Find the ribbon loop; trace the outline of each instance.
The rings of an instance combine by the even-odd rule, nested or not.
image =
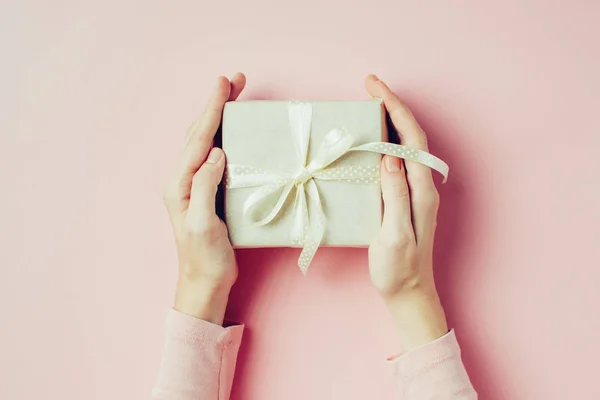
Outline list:
[[[244,204],[243,215],[254,224],[258,226],[263,226],[271,222],[281,210],[287,198],[294,186],[293,181],[290,180],[284,185],[280,195],[270,211],[267,215],[259,219],[255,215],[257,210],[262,208],[261,206],[276,192],[281,189],[282,185],[265,185],[250,195]]]
[[[344,129],[332,129],[325,137],[320,147],[314,160],[309,164],[308,168],[313,172],[327,167],[332,163],[348,152],[348,150],[353,146],[354,138]]]

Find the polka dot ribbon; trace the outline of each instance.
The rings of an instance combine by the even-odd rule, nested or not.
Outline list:
[[[308,102],[289,102],[288,111],[291,131],[297,152],[302,161],[296,174],[268,171],[257,167],[241,165],[228,165],[226,175],[226,186],[230,189],[253,187],[257,188],[246,200],[243,207],[243,216],[257,226],[263,226],[271,222],[283,208],[287,198],[295,191],[295,197],[293,208],[293,223],[291,229],[291,246],[303,248],[298,261],[298,266],[305,275],[323,238],[326,225],[326,219],[315,179],[362,184],[378,183],[379,177],[379,165],[330,166],[347,152],[365,151],[388,155],[420,163],[441,173],[446,181],[450,167],[440,159],[424,151],[390,143],[374,142],[353,147],[354,137],[344,129],[338,128],[331,130],[325,137],[315,158],[306,166],[312,118],[312,105]],[[266,216],[263,210],[269,210]]]

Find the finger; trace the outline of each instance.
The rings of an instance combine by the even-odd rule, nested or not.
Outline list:
[[[371,96],[382,99],[393,124],[400,136],[401,144],[424,151],[428,151],[427,140],[426,135],[416,120],[408,107],[389,89],[387,85],[376,76],[371,74],[366,79],[366,89]],[[406,167],[408,179],[411,190],[434,186],[430,168],[421,164],[410,161],[406,161]]]
[[[219,148],[214,147],[211,151],[206,161],[193,176],[193,180],[187,215],[187,219],[193,223],[200,223],[215,215],[215,200],[218,186],[223,176],[225,165],[225,156],[223,151]]]
[[[231,86],[229,80],[224,77],[219,77],[215,88],[200,119],[190,127],[189,137],[181,155],[178,173],[182,176],[192,176],[199,168],[206,158],[208,152],[212,146],[212,141],[221,121],[221,116],[225,102],[228,101],[231,91]]]
[[[413,214],[413,225],[415,228],[415,234],[418,245],[432,246],[434,239],[437,222],[437,216],[439,205],[439,195],[435,187],[432,191],[413,194],[411,192],[411,207]]]
[[[411,209],[409,189],[402,161],[398,158],[387,155],[383,157],[381,169],[381,181],[382,195],[384,203],[384,212],[382,228],[385,232],[393,238],[409,235],[414,239],[414,234],[411,219]]]
[[[246,78],[244,74],[239,72],[232,77],[231,82],[231,90],[229,98],[229,101],[233,101],[236,100],[241,93],[245,87],[246,83]]]
[[[229,101],[235,101],[239,96],[245,87],[246,83],[246,78],[244,74],[238,71],[232,78],[230,84],[230,90]],[[195,120],[187,130],[186,135],[184,142],[184,149],[187,144],[189,140],[192,135],[198,128],[203,118],[199,118]]]
[[[413,224],[417,241],[433,239],[431,235],[435,228],[435,223],[437,215],[437,205],[439,201],[439,197],[433,181],[430,168],[421,164],[407,160],[405,162],[408,185],[410,189]],[[369,75],[366,79],[366,88],[370,95],[382,99],[393,123],[400,136],[402,144],[417,149],[428,151],[426,135],[407,106],[403,104],[400,100],[386,85],[374,75]]]
[[[169,195],[170,203],[178,204],[177,209],[186,210],[189,202],[193,177],[205,160],[213,144],[213,139],[221,120],[221,115],[224,104],[228,100],[230,92],[230,86],[229,82],[226,78],[220,77],[217,82],[217,86],[213,92],[205,110],[203,115],[197,123],[192,125],[189,138],[180,157],[180,160],[170,185]]]

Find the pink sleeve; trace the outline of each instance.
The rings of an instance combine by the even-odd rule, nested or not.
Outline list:
[[[391,360],[397,385],[401,395],[400,399],[407,400],[477,400],[477,395],[470,381],[461,359],[461,352],[454,331],[450,331],[448,334],[426,345]]]
[[[157,383],[152,393],[152,400],[228,400],[230,393],[235,369],[238,350],[241,342],[243,326],[234,326],[226,328],[180,313],[170,309],[167,320],[167,336]]]

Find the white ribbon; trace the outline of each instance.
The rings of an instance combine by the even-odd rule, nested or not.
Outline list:
[[[228,189],[258,187],[243,204],[243,216],[259,227],[271,222],[282,209],[290,193],[295,190],[295,199],[293,207],[293,223],[291,232],[292,246],[303,247],[298,262],[299,269],[305,274],[323,238],[326,220],[315,179],[340,181],[356,183],[374,183],[378,181],[379,165],[328,167],[346,153],[354,151],[365,151],[388,155],[420,163],[441,173],[446,182],[449,170],[448,165],[440,159],[424,151],[385,142],[374,142],[352,147],[354,138],[343,129],[337,128],[330,131],[325,137],[314,159],[306,166],[310,136],[312,116],[312,104],[307,102],[290,102],[288,109],[290,126],[294,143],[301,162],[298,171],[294,174],[267,171],[256,167],[240,165],[229,165],[227,169],[227,185]],[[271,206],[270,212],[266,216],[258,217],[253,214],[266,206]],[[279,193],[276,202],[273,198]]]

